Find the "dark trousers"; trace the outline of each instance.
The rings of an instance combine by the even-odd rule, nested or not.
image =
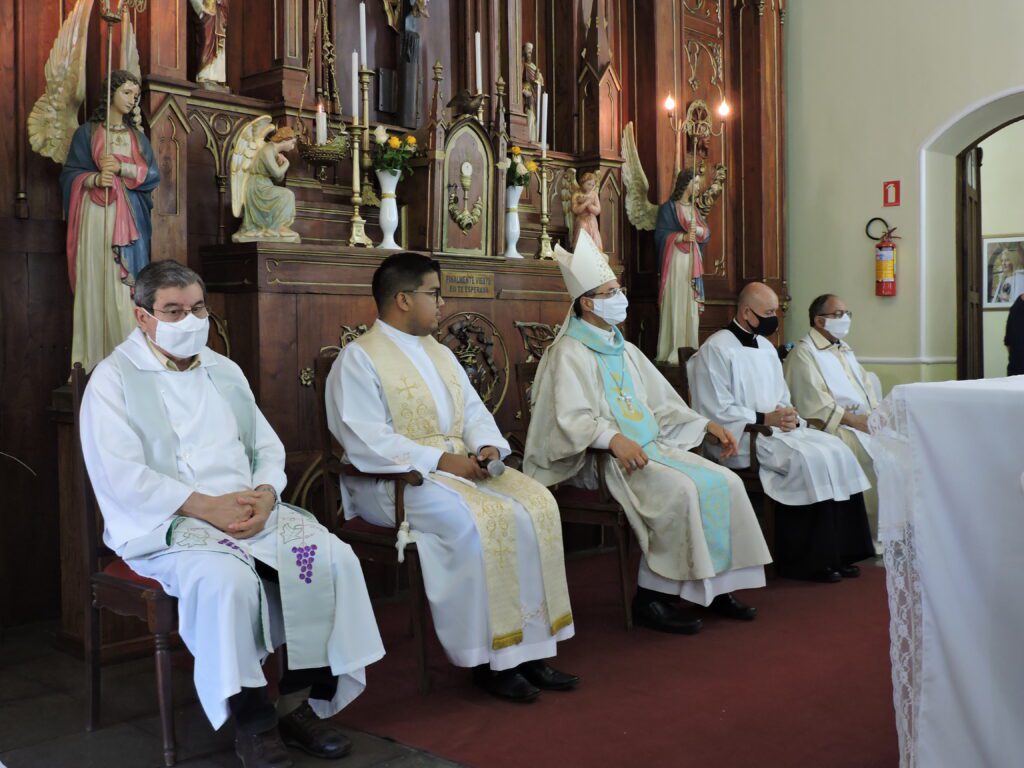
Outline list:
[[[274,705],[270,700],[266,685],[258,688],[244,688],[237,694],[229,698],[228,705],[239,732],[250,734],[261,733],[276,726],[277,722],[277,713]],[[329,667],[306,669],[287,669],[281,676],[278,687],[279,692],[283,695],[310,688],[310,698],[325,700],[332,700],[336,692],[337,680]],[[256,561],[256,570],[259,576],[266,581],[273,583],[280,583],[277,571],[264,563]]]
[[[874,556],[874,549],[862,494],[858,493],[842,503],[831,500],[803,506],[776,505],[776,548],[775,557],[780,575],[801,578],[825,569],[835,569]]]

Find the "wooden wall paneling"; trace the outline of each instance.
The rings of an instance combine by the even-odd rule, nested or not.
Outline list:
[[[147,11],[138,16],[137,38],[142,72],[150,78],[163,78],[183,82],[188,80],[186,45],[188,38],[188,14],[192,13],[188,6],[188,0],[161,0],[147,4]],[[93,13],[99,16],[99,3]]]
[[[0,624],[9,625],[56,615],[60,592],[56,430],[48,412],[51,391],[67,380],[71,333],[71,296],[68,288],[63,230],[58,223],[5,217],[0,219],[0,264],[5,278],[0,282],[0,412],[0,454],[0,483],[4,489],[5,502],[0,508],[0,524],[5,532],[0,547]]]
[[[307,0],[263,0],[246,5],[246,48],[243,58],[243,75],[239,89],[243,95],[272,102],[284,102],[295,107],[299,103],[305,79],[306,56],[308,49],[307,30],[312,23],[312,3]],[[307,94],[307,102],[312,100],[312,88]]]
[[[143,111],[148,117],[150,143],[161,175],[160,182],[153,195],[151,255],[153,260],[174,259],[186,263],[188,250],[188,136],[192,129],[187,116],[187,98],[193,87],[182,87],[150,78],[143,96]]]

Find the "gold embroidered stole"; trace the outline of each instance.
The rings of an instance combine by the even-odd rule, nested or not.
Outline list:
[[[436,405],[429,388],[411,360],[377,325],[354,342],[361,345],[375,366],[396,432],[420,444],[455,453],[466,454],[466,446],[462,438],[464,422],[464,404],[461,378],[455,364],[443,346],[432,337],[423,337],[424,350],[442,378],[453,403],[452,424],[447,434],[441,430]],[[483,491],[472,483],[432,473],[430,479],[459,494],[471,512],[482,544],[492,637],[494,650],[520,643],[523,638],[523,616],[519,592],[514,507],[502,498]],[[557,503],[545,487],[510,467],[502,476],[477,483],[481,487],[519,502],[531,517],[538,544],[548,622],[552,635],[573,622],[565,576],[561,523]]]

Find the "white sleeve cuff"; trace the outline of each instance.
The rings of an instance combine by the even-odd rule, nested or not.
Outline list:
[[[602,433],[592,442],[590,447],[597,450],[609,450],[611,441],[618,433],[615,429],[609,429]]]

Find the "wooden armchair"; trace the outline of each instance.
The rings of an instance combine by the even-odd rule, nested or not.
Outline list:
[[[394,474],[380,474],[364,473],[340,459],[336,443],[328,427],[326,404],[326,379],[340,351],[338,347],[328,347],[321,350],[315,362],[315,384],[319,398],[321,445],[321,476],[323,499],[322,523],[342,540],[350,545],[360,560],[399,566],[397,545],[399,528],[405,520],[404,493],[408,486],[417,487],[423,485],[423,476],[417,471]],[[394,528],[373,525],[357,518],[346,521],[341,513],[339,497],[339,484],[341,475],[394,482],[395,495],[396,524]],[[418,691],[423,694],[429,692],[431,683],[427,663],[426,599],[421,570],[415,543],[408,543],[404,551],[404,564],[409,580],[411,607],[410,624],[416,651]]]
[[[627,631],[633,628],[631,601],[633,586],[630,574],[630,527],[624,511],[610,494],[605,481],[604,462],[596,461],[599,489],[591,490],[569,486],[563,486],[551,489],[559,506],[562,522],[611,527],[615,537],[624,621]],[[516,363],[516,376],[525,431],[529,429],[530,413],[530,390],[536,375],[538,362]],[[591,449],[587,452],[596,455],[607,454],[611,452]]]
[[[173,766],[176,760],[170,654],[170,642],[177,629],[177,600],[165,593],[157,581],[141,577],[99,541],[100,519],[97,502],[85,468],[80,439],[80,409],[88,377],[81,364],[76,363],[72,369],[71,380],[75,449],[73,453],[73,475],[75,503],[82,516],[82,537],[87,576],[82,585],[86,609],[84,616],[84,653],[87,664],[86,690],[88,705],[87,730],[97,729],[101,718],[101,672],[100,611],[105,609],[122,616],[131,616],[145,622],[154,638],[157,691],[161,724],[164,765]]]

